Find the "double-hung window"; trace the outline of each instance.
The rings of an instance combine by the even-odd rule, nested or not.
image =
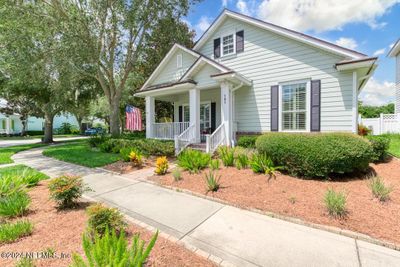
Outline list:
[[[222,37],[222,56],[230,55],[235,53],[235,36],[232,32],[232,34],[228,35]]]
[[[281,85],[281,131],[304,131],[308,130],[307,123],[307,118],[308,114],[307,105],[308,104],[307,97],[307,82],[296,82],[298,83],[285,84]]]

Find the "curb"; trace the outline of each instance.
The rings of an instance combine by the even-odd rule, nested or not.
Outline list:
[[[177,245],[185,248],[191,252],[193,252],[199,256],[206,259],[211,261],[218,266],[225,267],[230,267],[237,266],[230,262],[223,259],[215,255],[211,254],[192,245],[187,242],[175,237],[160,230],[150,225],[143,222],[123,213],[124,217],[126,220],[151,232],[154,233],[158,230],[160,236],[169,241]],[[99,203],[100,201],[84,194],[82,198],[87,200],[91,202]],[[108,206],[111,206],[106,203],[100,202]]]

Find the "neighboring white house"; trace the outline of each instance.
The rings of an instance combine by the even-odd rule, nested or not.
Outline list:
[[[376,58],[294,31],[231,11],[225,9],[191,49],[175,44],[136,95],[146,99],[146,137],[151,138],[174,139],[178,153],[187,145],[205,142],[207,151],[212,151],[220,144],[234,145],[237,134],[253,134],[271,131],[294,132],[328,132],[333,131],[356,132],[358,116],[357,103],[358,95],[377,66]],[[155,100],[169,101],[174,103],[174,123],[155,123]]]
[[[19,114],[13,114],[11,115],[0,113],[0,134],[17,134],[21,132],[23,126]],[[59,114],[54,117],[53,126],[54,129],[60,128],[63,123],[70,123],[73,127],[79,128],[79,124],[75,117],[72,114],[66,113],[64,114]],[[28,117],[27,125],[26,130],[29,131],[42,131],[44,128],[44,119],[31,116],[32,117]],[[0,99],[0,107],[6,107],[7,103],[4,99]]]

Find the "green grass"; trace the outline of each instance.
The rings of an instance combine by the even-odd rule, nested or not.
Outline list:
[[[29,144],[14,146],[2,148],[0,148],[0,164],[4,164],[13,163],[13,161],[11,158],[11,156],[18,152],[34,148],[45,146],[47,144],[36,143],[34,144]]]
[[[400,158],[400,134],[388,134],[384,136],[386,136],[390,138],[390,143],[388,152],[393,155]]]
[[[102,152],[91,149],[86,142],[80,142],[78,143],[74,143],[63,145],[51,147],[48,148],[43,151],[43,155],[55,158],[59,160],[77,164],[89,167],[98,167],[118,161],[120,159],[120,155],[116,154]]]
[[[0,243],[9,243],[13,242],[21,237],[30,235],[32,233],[33,229],[33,224],[30,222],[26,220],[22,220],[12,223],[8,223],[0,224]]]

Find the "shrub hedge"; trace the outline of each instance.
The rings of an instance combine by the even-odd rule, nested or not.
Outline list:
[[[376,162],[382,161],[386,159],[388,149],[389,149],[390,140],[391,139],[385,136],[366,136],[366,137],[369,141],[371,143],[374,154],[374,156],[373,160]]]
[[[256,142],[256,146],[259,153],[265,153],[270,156],[276,165],[282,166],[292,175],[309,178],[316,177],[326,177],[331,174],[337,174],[350,173],[356,171],[364,171],[368,168],[368,164],[374,159],[374,152],[370,143],[364,138],[353,134],[339,133],[297,134],[299,133],[268,133],[258,138]]]
[[[175,152],[174,144],[172,141],[168,141],[152,139],[137,139],[133,140],[125,139],[109,139],[102,143],[99,147],[102,151],[106,152],[119,153],[122,148],[131,148],[136,150],[140,152],[145,155],[162,156],[173,156]]]
[[[246,136],[243,136],[239,137],[237,144],[239,146],[246,148],[256,148],[256,139],[260,136],[258,135],[250,135]]]

